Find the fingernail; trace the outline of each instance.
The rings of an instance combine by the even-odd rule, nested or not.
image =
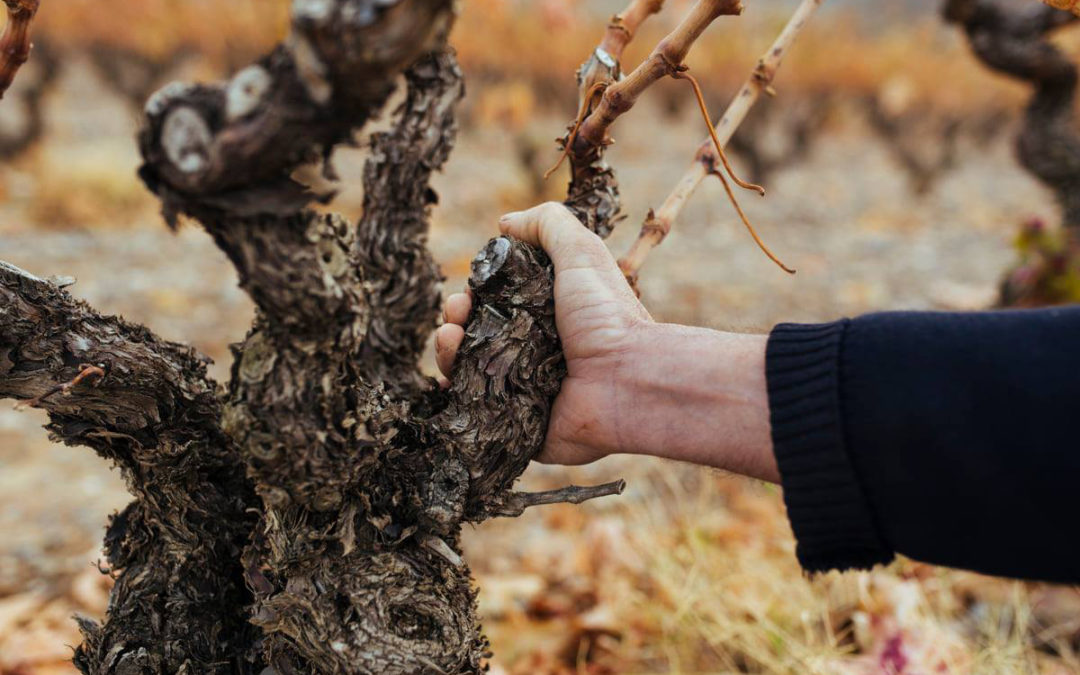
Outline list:
[[[501,224],[507,224],[516,217],[521,212],[509,212],[500,217],[499,222]]]

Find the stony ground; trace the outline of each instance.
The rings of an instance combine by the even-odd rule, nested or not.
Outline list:
[[[875,573],[804,579],[793,560],[793,544],[776,490],[706,470],[632,458],[612,458],[583,469],[538,467],[525,480],[533,486],[625,476],[631,484],[626,496],[574,508],[536,509],[519,520],[488,523],[467,534],[467,556],[477,574],[498,672],[530,673],[687,672],[1080,672],[1080,662],[1066,643],[1080,635],[1080,592],[994,580],[902,561]],[[746,194],[742,200],[764,239],[800,273],[789,278],[757,252],[717,185],[706,185],[643,272],[643,300],[658,319],[744,331],[764,331],[779,320],[816,321],[880,309],[974,309],[991,304],[999,275],[1014,257],[1010,242],[1018,222],[1030,215],[1055,216],[1048,195],[1016,166],[1005,138],[984,148],[966,148],[961,163],[922,198],[914,198],[888,154],[854,116],[841,117],[824,134],[807,163],[776,175],[765,201]],[[214,373],[224,378],[228,365],[227,344],[242,337],[251,317],[250,303],[236,287],[235,274],[207,237],[193,226],[169,234],[134,178],[133,113],[116,100],[80,107],[96,86],[88,71],[75,68],[51,105],[49,138],[45,145],[0,171],[0,258],[41,275],[73,275],[79,282],[71,289],[101,310],[146,323],[168,338],[190,342],[215,359]],[[0,674],[65,673],[75,634],[71,613],[102,614],[108,585],[94,567],[105,517],[127,501],[119,475],[86,450],[49,444],[36,411],[14,411],[9,401],[0,410]],[[462,285],[470,257],[494,231],[497,214],[558,195],[562,178],[539,192],[513,150],[523,137],[554,138],[564,116],[542,115],[517,131],[477,123],[467,128],[439,186],[441,198],[430,241],[454,289]],[[648,205],[657,205],[686,164],[703,131],[690,114],[672,120],[645,106],[620,123],[610,160],[618,168],[629,219],[610,242],[616,254],[626,250]],[[336,208],[357,213],[362,152],[340,159],[347,187]]]

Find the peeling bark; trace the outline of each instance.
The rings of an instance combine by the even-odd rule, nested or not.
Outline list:
[[[76,650],[75,662],[85,673],[247,673],[258,665],[247,660],[252,633],[243,608],[249,601],[238,559],[254,521],[246,511],[256,502],[235,448],[218,427],[221,408],[205,369],[205,359],[187,347],[159,339],[143,327],[97,313],[53,283],[0,262],[0,396],[28,401],[49,411],[49,434],[55,441],[88,447],[120,468],[136,500],[111,519],[105,542],[108,565],[116,580],[104,624],[81,621],[86,642]],[[88,366],[101,369],[103,376],[89,377],[59,392],[57,388],[72,382]]]
[[[430,175],[447,161],[457,136],[456,107],[464,95],[463,77],[452,55],[447,53],[417,63],[406,74],[408,89],[394,130],[376,135],[371,139],[371,154],[364,171],[364,206],[352,252],[353,264],[362,271],[372,318],[363,342],[361,362],[368,369],[362,374],[370,381],[380,381],[401,394],[403,388],[418,388],[416,365],[440,316],[442,273],[427,247],[429,211],[438,201],[438,196],[429,186]]]

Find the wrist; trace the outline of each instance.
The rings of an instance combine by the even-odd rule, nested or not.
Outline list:
[[[779,480],[772,448],[765,370],[765,350],[768,336],[739,334],[668,324],[650,324],[641,326],[616,376],[616,452],[657,456],[711,466],[775,482]]]

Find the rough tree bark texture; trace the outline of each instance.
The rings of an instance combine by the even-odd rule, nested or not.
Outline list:
[[[252,640],[243,606],[249,602],[238,558],[254,522],[246,510],[256,503],[236,449],[219,428],[220,406],[213,383],[206,377],[204,360],[189,348],[161,340],[142,327],[99,314],[63,291],[57,282],[40,279],[8,265],[0,263],[0,396],[30,401],[50,412],[49,434],[60,443],[88,446],[120,468],[136,500],[110,521],[105,543],[108,565],[118,576],[104,625],[82,622],[86,641],[76,652],[76,665],[93,673],[246,672],[239,657]],[[58,391],[56,387],[73,382],[85,371],[82,381]]]
[[[257,305],[256,323],[235,352],[230,384],[220,391],[207,377],[201,356],[115,318],[100,316],[52,283],[10,267],[0,268],[0,393],[50,410],[52,433],[65,442],[87,445],[122,466],[136,501],[112,521],[106,543],[110,568],[118,579],[104,624],[87,621],[75,662],[84,673],[472,673],[481,671],[487,648],[475,614],[475,593],[458,545],[462,522],[519,514],[531,505],[582,500],[621,492],[623,483],[531,494],[510,490],[542,444],[551,405],[565,371],[554,321],[551,262],[539,251],[507,238],[496,238],[475,258],[471,282],[476,304],[449,391],[422,376],[416,364],[439,315],[441,274],[426,247],[429,208],[438,200],[427,180],[446,160],[455,139],[454,109],[463,92],[460,72],[444,41],[453,19],[450,0],[294,0],[292,31],[286,43],[227,82],[214,85],[170,85],[149,99],[139,143],[145,161],[139,175],[160,198],[170,226],[189,216],[205,227],[238,270],[241,284]],[[331,152],[384,106],[403,71],[407,90],[390,131],[373,136],[365,177],[365,211],[358,223],[307,208],[332,196],[297,179],[314,165],[332,179]],[[570,202],[592,228],[606,234],[618,210],[618,192],[599,146],[576,171]]]
[[[1074,230],[1080,227],[1080,140],[1074,110],[1078,78],[1076,67],[1061,50],[1049,41],[1049,34],[1058,28],[1077,21],[1078,16],[1046,6],[1031,4],[1017,7],[990,0],[946,0],[944,11],[946,19],[962,26],[977,57],[988,67],[1031,84],[1034,91],[1026,110],[1024,123],[1017,144],[1019,158],[1025,167],[1053,190],[1062,208],[1064,225]]]

